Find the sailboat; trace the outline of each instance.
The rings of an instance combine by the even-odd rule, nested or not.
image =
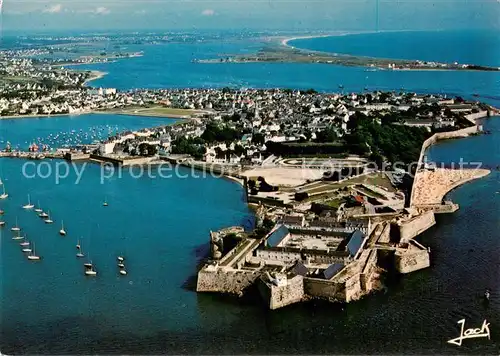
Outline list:
[[[127,274],[126,270],[122,269],[118,272],[122,275],[126,275]]]
[[[85,268],[86,266],[85,275],[92,276],[96,276],[97,274],[97,273],[92,264],[93,263],[88,263],[84,264]]]
[[[19,231],[18,231],[16,236],[12,237],[12,240],[23,240],[24,238],[25,237],[21,236],[20,235]]]
[[[40,204],[38,200],[37,205],[37,207],[33,210],[38,213],[42,213],[44,211],[40,208]]]
[[[30,200],[30,196],[28,193],[28,204],[25,205],[21,208],[26,209],[30,209],[34,208],[34,206],[31,202]]]
[[[65,236],[66,235],[66,231],[64,229],[63,221],[61,221],[61,228],[59,232],[59,233],[61,236]]]
[[[106,206],[104,207],[108,206],[107,200],[106,197],[103,203],[103,206]]]
[[[46,222],[44,223],[51,224],[53,223],[53,221],[50,217],[50,211],[47,215],[47,217],[44,221]]]
[[[6,226],[5,225],[5,221],[0,221],[0,227]]]
[[[15,226],[11,228],[11,231],[18,231],[22,230],[18,227],[18,223],[17,218],[16,216],[16,222]]]
[[[0,179],[0,185],[3,185],[3,182],[1,178]]]
[[[5,186],[3,183],[2,187],[3,185],[3,192],[0,196],[0,199],[5,199],[9,196],[8,195],[5,190]]]
[[[30,245],[30,242],[26,240],[20,243],[20,245],[21,247],[25,247]]]
[[[81,248],[80,242],[78,239],[78,242],[76,246],[76,247],[78,251],[79,252],[75,255],[79,258],[81,258],[85,256]]]
[[[40,260],[40,257],[36,255],[35,251],[35,247],[33,244],[33,248],[31,252],[30,250],[30,254],[28,255],[28,259],[31,260]]]
[[[46,218],[49,216],[48,214],[42,211],[38,216],[41,218],[45,219]]]

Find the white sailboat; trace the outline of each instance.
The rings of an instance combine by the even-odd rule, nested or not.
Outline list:
[[[108,206],[108,203],[106,198],[105,198],[103,204],[103,206],[106,206],[104,207]]]
[[[16,216],[16,222],[15,226],[11,228],[11,231],[18,231],[22,230],[18,227],[18,223],[17,218]]]
[[[75,255],[79,258],[81,258],[85,256],[81,248],[80,242],[78,239],[78,242],[76,246],[76,247],[78,251],[79,252]]]
[[[3,182],[1,178],[0,179],[0,185],[3,185]]]
[[[19,231],[18,231],[16,236],[12,237],[12,240],[23,240],[24,238],[25,237],[21,236],[20,235]]]
[[[38,216],[41,218],[45,219],[46,218],[49,216],[48,214],[42,211]]]
[[[33,210],[38,213],[42,213],[43,211],[40,206],[40,204],[38,200],[36,208]]]
[[[123,269],[121,269],[120,272],[121,275],[125,275],[128,273]]]
[[[50,217],[50,211],[47,215],[47,218],[44,220],[46,224],[52,224],[53,222],[53,221]]]
[[[64,229],[63,221],[61,221],[61,228],[59,232],[59,233],[61,236],[65,236],[66,235],[66,231]]]
[[[34,207],[35,206],[31,203],[30,199],[30,195],[28,193],[28,204],[25,205],[21,208],[26,209],[33,209]]]
[[[28,255],[28,259],[31,260],[40,260],[40,257],[36,255],[35,251],[35,247],[33,244],[33,248],[31,252],[30,250],[30,254]]]
[[[25,247],[30,245],[30,242],[26,241],[24,241],[20,243],[21,248],[22,247]]]
[[[95,276],[97,275],[97,271],[94,268],[92,262],[84,264],[85,268],[86,266],[85,275],[91,276]]]
[[[3,192],[0,196],[0,199],[6,199],[8,197],[8,193],[7,195],[5,188],[5,186],[3,183],[2,187],[3,185]]]
[[[0,221],[0,227],[6,226],[5,225],[5,221]]]

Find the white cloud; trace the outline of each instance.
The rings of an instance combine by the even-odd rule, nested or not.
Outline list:
[[[63,8],[61,4],[58,4],[51,6],[43,11],[43,13],[58,13],[62,12]]]
[[[110,10],[108,8],[104,7],[100,7],[96,8],[93,12],[93,13],[102,15],[106,15],[110,13]]]
[[[211,16],[215,15],[215,11],[212,9],[207,9],[203,10],[201,14],[204,16]]]

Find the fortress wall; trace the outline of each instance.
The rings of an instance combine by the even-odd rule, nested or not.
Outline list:
[[[418,270],[426,268],[430,266],[430,259],[429,254],[427,250],[419,250],[421,251],[404,252],[396,251],[395,258],[395,267],[398,272],[402,274],[410,273]]]
[[[366,292],[370,291],[372,288],[372,279],[377,263],[377,251],[372,249],[363,252],[364,267],[363,268],[360,275],[360,286],[363,291]]]
[[[302,276],[298,275],[291,279],[288,279],[287,285],[279,287],[269,283],[265,283],[261,278],[259,281],[258,288],[261,295],[268,305],[271,310],[277,309],[282,307],[302,301],[304,296],[304,285]]]
[[[403,222],[399,227],[400,231],[400,235],[401,241],[407,242],[420,234],[432,226],[436,223],[434,214],[432,211],[428,211],[406,222]]]
[[[306,295],[313,297],[317,297],[324,298],[333,299],[340,302],[347,302],[346,293],[346,282],[334,282],[326,280],[311,278],[306,278],[304,281],[304,291]]]
[[[424,142],[422,146],[417,167],[421,168],[426,150],[432,145],[436,143],[439,140],[468,137],[470,135],[479,132],[479,128],[477,125],[459,130],[447,132],[437,133],[432,136],[426,140]],[[415,176],[410,199],[411,205],[413,202],[414,192],[416,184],[416,181],[418,177],[418,171]]]
[[[198,272],[197,286],[196,291],[199,292],[216,292],[240,295],[244,289],[248,287],[254,283],[256,279],[260,276],[260,272],[251,271],[229,270],[220,269],[209,271],[203,269]]]

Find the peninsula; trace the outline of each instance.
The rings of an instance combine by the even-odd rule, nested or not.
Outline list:
[[[316,63],[347,66],[366,67],[370,70],[426,70],[493,71],[500,71],[499,67],[486,66],[471,64],[447,63],[434,62],[426,61],[382,58],[335,53],[330,53],[296,48],[288,45],[288,41],[293,39],[285,39],[280,42],[268,45],[253,54],[222,55],[218,58],[194,60],[199,63],[246,63],[259,62],[282,63]],[[326,36],[309,36],[312,37],[328,37]]]
[[[16,77],[18,82],[4,81],[0,84],[0,117],[77,114],[96,112],[148,116],[179,117],[185,119],[175,124],[118,133],[101,142],[62,148],[50,146],[42,137],[18,151],[6,144],[0,157],[43,159],[48,157],[111,163],[120,165],[173,163],[224,175],[240,182],[244,187],[248,202],[256,211],[256,226],[251,232],[237,226],[209,233],[210,255],[198,272],[197,291],[226,293],[240,295],[256,289],[272,310],[313,298],[344,302],[353,301],[382,287],[385,275],[392,273],[407,274],[430,266],[430,250],[414,239],[436,223],[434,214],[455,212],[460,206],[445,200],[446,193],[460,185],[488,174],[493,167],[451,169],[437,166],[426,159],[426,149],[439,140],[462,137],[482,133],[482,119],[498,114],[498,110],[483,103],[458,97],[400,92],[320,93],[314,90],[270,89],[148,89],[121,91],[114,88],[92,88],[85,85],[86,80],[99,73],[53,70],[50,65],[39,65],[28,59],[6,56],[0,58],[3,72]]]

